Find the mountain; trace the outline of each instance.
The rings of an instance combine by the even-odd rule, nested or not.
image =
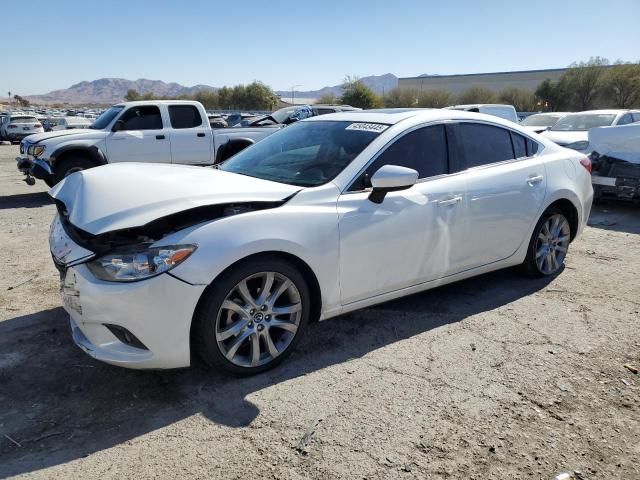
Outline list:
[[[198,91],[211,90],[217,90],[217,88],[207,85],[184,86],[177,83],[168,83],[158,80],[139,79],[134,81],[120,78],[103,78],[93,81],[84,81],[77,83],[66,89],[56,90],[42,95],[31,95],[24,97],[33,103],[107,104],[111,104],[123,101],[128,89],[134,89],[141,94],[150,93],[161,96],[192,95]],[[398,85],[398,78],[390,73],[382,75],[364,77],[360,79],[363,83],[379,94],[390,91]],[[338,97],[342,92],[341,85],[326,86],[318,90],[303,91],[295,90],[295,97],[314,99],[330,92]],[[276,92],[286,101],[291,95],[291,91],[282,90]]]
[[[361,81],[379,95],[389,91],[398,86],[398,79],[394,74],[388,73],[377,76],[369,76],[360,78]],[[342,94],[341,84],[337,85],[324,87],[318,90],[311,90],[309,91],[297,90],[294,93],[297,98],[318,98],[326,94],[332,94],[338,96]],[[282,90],[275,93],[279,94],[284,100],[291,97],[291,90]]]
[[[111,104],[123,101],[128,90],[133,89],[142,94],[151,93],[162,96],[192,95],[198,91],[207,90],[216,90],[216,88],[206,85],[197,85],[188,87],[175,83],[168,83],[158,80],[139,79],[134,81],[118,78],[104,78],[92,81],[83,81],[73,85],[67,89],[57,90],[41,95],[33,95],[25,97],[30,101],[36,103],[72,103],[79,104],[96,103]]]

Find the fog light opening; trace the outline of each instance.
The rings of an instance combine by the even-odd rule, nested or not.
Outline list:
[[[120,326],[109,324],[103,324],[118,340],[127,345],[136,348],[144,350],[149,350],[138,338],[125,328]]]

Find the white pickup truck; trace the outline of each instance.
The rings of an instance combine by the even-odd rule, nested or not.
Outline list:
[[[63,130],[27,136],[20,144],[20,156],[16,158],[18,169],[26,175],[25,181],[30,185],[35,184],[35,178],[41,179],[51,186],[57,183],[68,175],[80,170],[115,162],[151,162],[196,165],[212,165],[225,160],[234,154],[283,127],[283,124],[211,130],[205,109],[199,102],[170,100],[123,102],[106,110],[88,129]]]

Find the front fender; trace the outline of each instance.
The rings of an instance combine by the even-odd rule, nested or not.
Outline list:
[[[260,253],[276,251],[293,255],[308,265],[314,273],[320,286],[323,311],[339,305],[339,241],[337,209],[334,201],[332,206],[294,207],[286,205],[278,208],[257,211],[219,219],[195,226],[162,239],[158,244],[195,244],[199,247],[190,258],[172,271],[175,276],[191,284],[210,285],[226,269],[244,258]]]
[[[85,143],[79,144],[76,142],[70,142],[58,146],[49,156],[47,162],[54,166],[57,160],[64,155],[70,152],[77,152],[86,155],[98,166],[107,164],[108,162],[104,153],[97,145]]]

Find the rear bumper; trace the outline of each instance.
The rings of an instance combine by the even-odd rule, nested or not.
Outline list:
[[[14,141],[21,140],[28,136],[41,133],[44,133],[44,130],[40,132],[16,132],[18,133],[7,132],[6,138],[11,141]]]

